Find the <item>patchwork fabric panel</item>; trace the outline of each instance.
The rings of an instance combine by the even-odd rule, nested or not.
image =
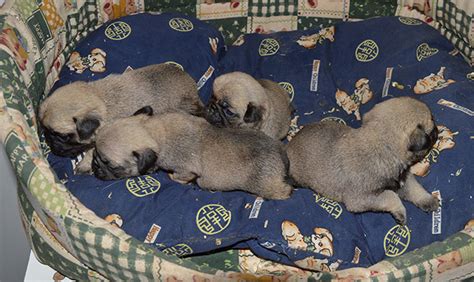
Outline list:
[[[179,63],[198,82],[211,64],[215,68],[214,73],[201,89],[200,93],[204,100],[209,96],[213,78],[218,74],[237,70],[279,82],[288,92],[297,110],[293,118],[289,139],[305,124],[324,119],[330,119],[355,127],[359,127],[364,114],[377,103],[391,97],[410,96],[420,99],[430,106],[441,133],[433,150],[414,170],[427,190],[441,196],[443,206],[436,213],[427,214],[407,203],[408,226],[397,226],[390,214],[353,214],[346,211],[343,205],[305,188],[296,189],[290,199],[283,201],[268,201],[243,192],[208,192],[194,185],[182,185],[174,182],[163,172],[115,181],[101,181],[92,176],[73,175],[76,160],[65,159],[49,154],[48,159],[59,177],[76,197],[99,216],[141,241],[169,254],[188,256],[228,248],[249,248],[260,257],[313,270],[332,271],[356,266],[367,267],[384,258],[397,256],[435,241],[443,240],[462,228],[474,215],[471,184],[473,169],[470,161],[474,155],[470,147],[474,133],[472,120],[474,100],[468,95],[474,86],[465,76],[470,70],[461,57],[452,55],[453,46],[433,28],[417,20],[395,17],[374,19],[355,23],[339,23],[330,28],[268,34],[252,34],[241,37],[224,55],[219,41],[216,55],[212,50],[208,38],[220,38],[217,31],[198,21],[181,15],[166,14],[162,16],[140,15],[122,18],[99,29],[78,47],[76,60],[71,59],[70,69],[63,70],[56,87],[72,81],[97,79],[111,73],[123,72],[129,65],[133,68],[153,63],[172,61]],[[104,58],[105,64],[91,64],[89,57]],[[189,31],[172,29],[190,29],[189,20],[194,28]],[[177,18],[188,20],[172,21]]]

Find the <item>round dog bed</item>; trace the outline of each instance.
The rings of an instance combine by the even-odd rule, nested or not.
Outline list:
[[[459,55],[453,57],[453,47],[432,28],[416,20],[396,17],[337,24],[335,28],[266,35],[247,35],[225,50],[222,37],[211,27],[185,15],[169,14],[160,16],[140,15],[119,19],[105,24],[75,48],[77,40],[87,33],[73,32],[77,27],[93,30],[97,22],[96,4],[86,4],[66,22],[69,33],[57,33],[70,43],[56,61],[51,61],[64,47],[45,39],[41,52],[54,52],[49,56],[39,55],[37,63],[17,64],[22,52],[10,54],[3,62],[10,84],[4,87],[2,118],[2,139],[23,187],[19,192],[22,218],[34,251],[41,261],[50,265],[66,276],[77,279],[105,278],[114,279],[195,279],[230,278],[253,279],[258,275],[299,278],[384,277],[405,277],[423,276],[429,268],[441,278],[451,268],[459,268],[472,262],[472,223],[458,233],[473,216],[470,177],[473,168],[467,163],[472,153],[468,148],[473,125],[468,116],[474,102],[465,93],[474,87],[466,75],[470,70]],[[358,109],[362,115],[376,103],[391,96],[413,95],[429,104],[438,123],[445,126],[445,140],[424,164],[420,164],[419,173],[428,191],[440,193],[444,204],[440,213],[426,214],[407,204],[409,219],[408,228],[397,226],[387,214],[350,214],[339,204],[305,189],[298,189],[289,201],[263,201],[242,192],[214,193],[174,183],[161,173],[105,184],[90,176],[77,176],[72,173],[74,162],[48,155],[49,166],[44,159],[48,152],[46,144],[39,142],[34,110],[43,97],[37,95],[47,82],[49,88],[61,67],[66,64],[55,87],[74,80],[89,80],[143,65],[162,62],[172,63],[188,71],[198,83],[203,101],[209,96],[213,78],[220,73],[236,70],[245,71],[255,76],[275,80],[288,90],[297,108],[290,136],[307,122],[329,118],[359,126],[358,115],[338,100],[334,93],[341,89],[349,97],[361,91],[373,91],[373,98]],[[430,93],[415,94],[416,81],[433,79],[437,82]],[[267,261],[262,258],[320,271],[338,271],[331,273],[314,273]],[[149,48],[126,47],[127,40],[146,40]],[[395,38],[378,27],[404,31]],[[40,79],[48,62],[52,67],[44,81]],[[291,245],[294,235],[302,240],[303,245]],[[439,239],[444,241],[410,252]],[[143,19],[151,28],[138,28]],[[24,73],[35,69],[34,75],[25,78]],[[181,260],[175,256],[201,255]],[[90,64],[89,56],[94,56],[99,63]],[[414,38],[409,44],[392,44]],[[25,34],[24,42],[31,40],[33,35]],[[160,36],[171,37],[175,40],[163,41]],[[229,250],[228,246],[252,250]],[[18,37],[21,27],[13,29]],[[153,30],[156,38],[148,36]]]

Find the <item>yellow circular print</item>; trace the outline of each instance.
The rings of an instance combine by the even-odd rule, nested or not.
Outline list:
[[[413,18],[403,17],[399,17],[399,21],[404,24],[409,25],[421,25],[422,23],[422,22],[418,20]]]
[[[360,43],[357,47],[355,51],[355,55],[357,60],[361,62],[368,62],[373,60],[377,57],[379,52],[379,48],[375,41],[371,40],[372,39],[367,39]]]
[[[184,67],[180,64],[176,62],[172,61],[168,61],[163,63],[166,64],[174,66],[184,71]]]
[[[167,249],[162,250],[162,252],[168,255],[175,255],[179,257],[192,254],[193,252],[192,248],[186,244],[182,243],[181,243],[174,246],[166,248]]]
[[[184,32],[188,32],[194,29],[193,24],[193,23],[187,19],[181,18],[174,18],[169,21],[169,26],[173,29],[177,31]]]
[[[127,179],[125,185],[126,183],[126,187],[130,193],[137,197],[144,197],[155,193],[160,189],[161,185],[161,183],[156,179],[151,176],[147,175],[145,176],[141,176]]]
[[[294,96],[295,92],[294,93],[294,88],[291,83],[287,82],[279,82],[279,85],[289,94],[290,98],[290,102],[293,101]]]
[[[107,26],[106,30],[105,28],[105,33],[106,37],[112,40],[122,40],[126,38],[130,35],[131,31],[131,29],[130,25],[122,21],[116,21],[118,22],[114,22]]]
[[[418,61],[422,61],[422,60],[432,56],[438,53],[439,50],[435,48],[430,47],[427,43],[421,43],[417,48],[416,52],[416,56]]]
[[[263,40],[262,40],[259,47],[259,55],[262,56],[269,56],[273,55],[277,53],[280,47],[280,46],[277,40],[271,38],[267,38]]]
[[[410,242],[410,238],[411,236],[410,231],[407,226],[396,225],[390,229],[387,233],[384,238],[384,248],[385,254],[389,257],[395,257],[400,255],[404,253],[408,247]]]
[[[341,124],[346,125],[347,125],[345,121],[341,118],[337,117],[332,117],[332,116],[330,117],[326,117],[321,120],[321,122],[324,121],[334,121]]]
[[[222,205],[216,204],[209,204],[204,206],[199,209],[196,215],[196,223],[199,230],[203,233],[207,235],[213,235],[219,233],[228,227],[231,221],[231,211],[225,209]]]

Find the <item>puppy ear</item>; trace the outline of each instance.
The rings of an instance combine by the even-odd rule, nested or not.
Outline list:
[[[421,125],[418,125],[414,131],[410,134],[408,148],[409,151],[416,152],[428,149],[430,146],[430,140],[429,136],[425,133]]]
[[[154,167],[157,160],[157,156],[155,152],[149,148],[142,151],[133,151],[133,155],[137,160],[137,164],[139,173],[143,175],[144,174],[148,173],[149,169]]]
[[[254,123],[262,120],[263,114],[263,109],[254,105],[251,103],[249,103],[247,107],[247,109],[243,119],[245,123]]]
[[[296,108],[291,102],[289,105],[290,110],[290,114],[292,115],[296,113]]]
[[[85,118],[81,119],[80,120],[74,117],[73,119],[76,125],[77,130],[80,140],[84,140],[89,138],[93,135],[95,131],[100,125],[100,121],[98,118],[94,117],[88,117],[86,116]]]
[[[133,115],[134,116],[142,114],[144,114],[148,116],[152,116],[153,114],[153,108],[150,106],[145,106],[136,111]]]

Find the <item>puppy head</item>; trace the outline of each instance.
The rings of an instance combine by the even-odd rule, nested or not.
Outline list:
[[[92,147],[95,139],[96,132],[102,124],[106,116],[106,110],[105,105],[101,99],[95,95],[94,91],[89,84],[82,82],[75,82],[59,88],[40,105],[39,114],[39,119],[44,130],[45,138],[53,153],[60,156],[73,157]]]
[[[149,117],[147,110],[139,110],[135,116],[119,119],[112,123],[103,127],[97,136],[92,164],[92,169],[96,177],[104,180],[108,180],[140,175],[150,173],[156,170],[157,155],[154,149],[158,146],[143,124]]]
[[[436,141],[438,137],[438,129],[434,121],[430,110],[426,104],[410,97],[391,98],[390,99],[376,105],[374,108],[364,115],[363,123],[363,127],[374,127],[380,134],[386,145],[391,146],[406,164],[410,165],[422,160],[429,151]]]
[[[214,81],[213,90],[213,95],[207,107],[207,112],[206,119],[212,124],[220,127],[247,128],[259,129],[264,121],[264,116],[267,106],[266,96],[264,88],[259,83],[259,82],[249,75],[239,72],[234,72],[220,76]]]

